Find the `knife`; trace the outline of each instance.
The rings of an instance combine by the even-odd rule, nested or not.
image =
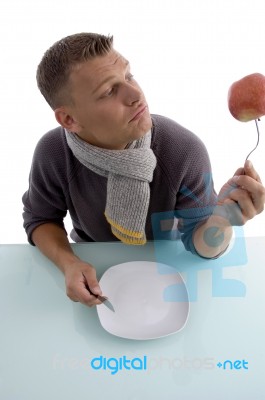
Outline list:
[[[103,296],[95,294],[91,291],[86,281],[85,284],[85,285],[90,294],[94,296],[100,300],[104,305],[112,311],[115,312],[115,310],[113,306],[106,296]],[[84,278],[86,277],[83,274]]]
[[[99,295],[96,295],[92,294],[95,296],[107,307],[112,311],[115,312],[115,310],[113,306],[110,301],[109,301],[107,297]]]

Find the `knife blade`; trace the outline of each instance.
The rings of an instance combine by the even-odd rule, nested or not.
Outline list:
[[[85,282],[85,286],[91,295],[95,296],[97,298],[108,308],[112,311],[115,312],[115,310],[113,306],[106,296],[98,295],[93,293],[90,289],[86,281]],[[84,279],[85,277],[83,273]]]
[[[115,312],[115,310],[113,306],[110,301],[109,301],[107,297],[99,295],[96,295],[97,298],[107,307],[112,311]]]

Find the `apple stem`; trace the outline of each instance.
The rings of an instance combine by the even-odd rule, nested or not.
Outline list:
[[[257,134],[258,136],[256,145],[252,151],[251,149],[251,151],[246,158],[245,162],[247,160],[254,150],[258,147],[260,134],[258,125],[258,121],[260,121],[259,117],[258,119],[255,119],[256,128],[257,130]]]

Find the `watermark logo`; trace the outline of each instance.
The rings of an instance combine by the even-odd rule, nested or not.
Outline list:
[[[184,186],[180,189],[180,193],[189,199],[189,203],[193,206],[188,209],[184,209],[152,214],[152,227],[155,244],[155,251],[158,273],[163,274],[172,273],[172,270],[168,270],[165,265],[173,266],[179,272],[185,273],[185,281],[188,292],[190,301],[197,301],[197,276],[199,271],[204,270],[211,270],[212,276],[212,297],[244,297],[246,294],[246,286],[240,279],[227,279],[223,277],[223,269],[230,267],[241,267],[247,264],[247,257],[245,239],[242,225],[242,215],[238,205],[234,203],[217,206],[211,199],[213,192],[211,174],[204,174],[205,191],[203,197],[199,199],[190,189]],[[197,223],[209,217],[211,215],[216,215],[226,219],[233,228],[234,234],[234,238],[230,247],[226,253],[215,259],[205,259],[196,257],[196,264],[194,261],[194,255],[184,249],[184,247],[192,247],[192,232]],[[218,247],[224,240],[224,234],[220,232],[218,227],[212,226],[205,233],[203,239],[206,245],[212,247]],[[180,286],[176,287],[166,288],[164,298],[165,301],[186,301],[184,296],[181,300],[181,294],[185,292]],[[221,193],[225,198],[234,187],[229,187],[226,192]],[[176,293],[180,293],[180,296],[176,297]],[[180,242],[180,237],[185,245]]]
[[[220,362],[220,360],[217,364],[217,366],[219,369],[228,370],[242,370],[240,369],[248,370],[249,368],[248,364],[250,363],[244,359],[242,360],[234,360],[236,361],[228,360],[223,361],[225,362]]]
[[[91,359],[87,357],[82,358],[82,359],[74,357],[63,357],[57,353],[53,358],[52,365],[54,370],[63,370],[68,369],[73,371],[81,370],[100,372],[106,371],[112,375],[115,375],[123,371],[123,373],[130,373],[134,371],[138,371],[145,372],[149,374],[159,371],[170,371],[185,370],[189,371],[208,370],[241,371],[245,371],[249,369],[249,362],[245,359],[234,359],[236,360],[227,359],[224,361],[218,361],[213,357],[189,357],[185,356],[167,357],[164,356],[152,357],[145,355],[139,357],[129,358],[125,355],[118,357],[107,357],[100,355]]]
[[[147,356],[143,356],[142,358],[138,357],[132,358],[134,359],[129,359],[125,356],[124,356],[117,358],[112,357],[110,358],[106,358],[101,355],[98,357],[96,357],[91,360],[90,364],[93,370],[110,370],[112,375],[116,375],[119,371],[124,370],[146,370],[147,368]]]
[[[211,370],[215,368],[216,362],[213,357],[197,357],[193,358],[184,356],[180,357],[172,357],[172,358],[160,356],[161,357],[154,357],[150,358],[148,364],[148,368],[149,372],[157,370],[163,371],[164,370],[172,370],[170,371],[177,370]]]

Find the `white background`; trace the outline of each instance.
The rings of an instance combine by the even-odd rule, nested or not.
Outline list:
[[[45,50],[59,39],[67,35],[83,31],[114,35],[114,47],[131,61],[133,73],[145,92],[151,112],[161,114],[172,118],[197,134],[207,146],[212,164],[216,191],[231,177],[236,169],[243,164],[246,156],[256,143],[257,137],[254,121],[243,124],[232,117],[227,109],[227,91],[233,82],[248,74],[256,72],[265,73],[265,43],[264,0],[174,0],[132,0],[77,0],[73,1],[63,0],[2,0],[0,7],[1,60],[0,69],[0,101],[1,123],[0,167],[1,174],[0,243],[22,243],[27,241],[22,225],[22,209],[21,196],[26,191],[33,151],[38,140],[45,132],[57,125],[53,113],[38,91],[35,80],[36,68]],[[261,138],[260,145],[251,158],[261,177],[265,182],[265,163],[264,159],[265,141],[265,118],[260,121]],[[246,225],[245,234],[249,236],[265,235],[265,212]]]

